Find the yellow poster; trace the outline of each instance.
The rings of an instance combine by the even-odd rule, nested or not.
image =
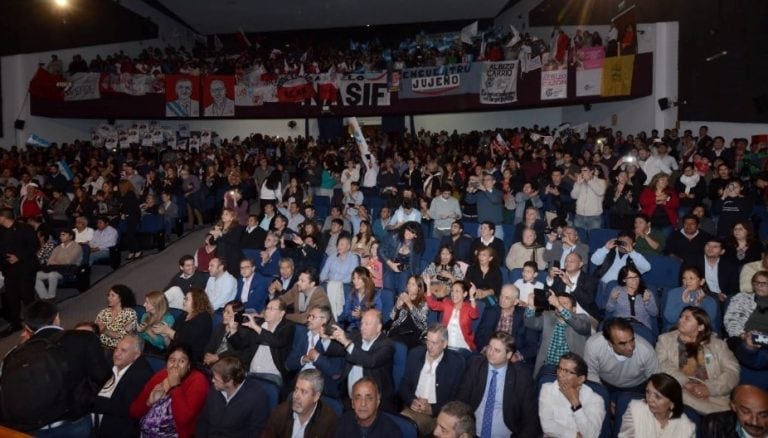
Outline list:
[[[603,64],[603,68],[601,90],[601,96],[606,97],[631,95],[634,63],[635,55],[626,55],[628,56],[606,57]]]

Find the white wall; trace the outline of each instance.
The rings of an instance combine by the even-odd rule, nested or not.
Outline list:
[[[3,57],[0,61],[2,80],[2,117],[3,135],[0,139],[0,146],[6,148],[14,144],[21,144],[32,132],[44,137],[58,138],[69,140],[76,138],[83,138],[83,126],[98,124],[90,121],[45,118],[31,116],[29,112],[29,103],[26,98],[29,82],[36,71],[39,63],[48,63],[52,54],[56,54],[67,66],[74,54],[80,54],[87,61],[99,55],[103,57],[121,51],[134,57],[147,47],[183,46],[190,47],[194,39],[194,34],[186,28],[153,9],[140,0],[121,0],[121,4],[134,12],[151,20],[158,25],[159,35],[157,39],[76,48]],[[18,132],[12,127],[17,117],[27,122],[24,130]]]

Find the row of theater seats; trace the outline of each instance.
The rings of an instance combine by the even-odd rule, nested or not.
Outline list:
[[[395,341],[395,349],[392,372],[396,392],[399,387],[405,373],[408,350],[407,345]],[[401,430],[403,438],[418,438],[417,427],[413,421],[397,413],[383,412],[396,423]],[[280,403],[280,388],[272,382],[254,377],[248,377],[260,385],[267,395],[270,412]],[[166,363],[165,359],[156,355],[144,354],[145,358],[155,372],[165,367]],[[297,324],[294,334],[293,345],[299,345],[302,339],[306,340],[307,332],[306,326]],[[342,403],[338,400],[323,395],[322,401],[332,407],[340,417],[344,409]],[[213,316],[213,327],[223,322],[221,312],[215,312]],[[134,306],[139,322],[145,312],[145,308],[140,305]],[[170,308],[169,312],[176,318],[180,317],[182,310]]]

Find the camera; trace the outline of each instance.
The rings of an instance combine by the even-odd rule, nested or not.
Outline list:
[[[548,227],[544,228],[544,234],[551,234],[556,232],[557,231],[553,228],[551,227]]]
[[[245,316],[244,312],[240,311],[242,312],[236,312],[233,317],[235,322],[239,324],[243,324],[248,321],[247,317]]]
[[[445,282],[449,281],[449,278],[444,276],[438,275],[437,274],[436,279],[440,281]]]
[[[617,239],[616,241],[615,239],[615,245],[618,247],[624,247],[626,244],[626,242],[622,241]]]
[[[753,343],[761,347],[765,347],[768,346],[768,333],[760,332],[756,332],[752,334],[752,339]]]
[[[283,238],[287,240],[293,240],[295,236],[295,234],[291,232],[284,232],[283,234]]]
[[[336,327],[333,323],[329,322],[324,325],[323,330],[323,331],[325,335],[330,337],[332,336],[334,332]]]
[[[534,307],[538,310],[546,310],[550,307],[548,299],[550,292],[546,290],[542,289],[534,289],[533,294],[534,292]]]

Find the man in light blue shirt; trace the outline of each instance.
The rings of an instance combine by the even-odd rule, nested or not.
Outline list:
[[[359,258],[355,254],[350,252],[351,244],[350,240],[348,236],[343,235],[338,238],[337,245],[337,254],[329,257],[323,267],[320,276],[320,282],[337,281],[344,283],[350,283],[353,270],[359,265]]]
[[[110,248],[116,246],[118,239],[118,234],[117,230],[109,225],[106,218],[99,218],[97,221],[97,227],[89,244],[91,250],[88,264],[93,265],[95,261],[109,258],[109,254]]]
[[[224,307],[226,303],[234,299],[237,295],[237,281],[234,276],[228,273],[225,268],[225,261],[217,257],[213,257],[209,263],[209,272],[210,276],[206,285],[205,291],[208,296],[214,310]]]

